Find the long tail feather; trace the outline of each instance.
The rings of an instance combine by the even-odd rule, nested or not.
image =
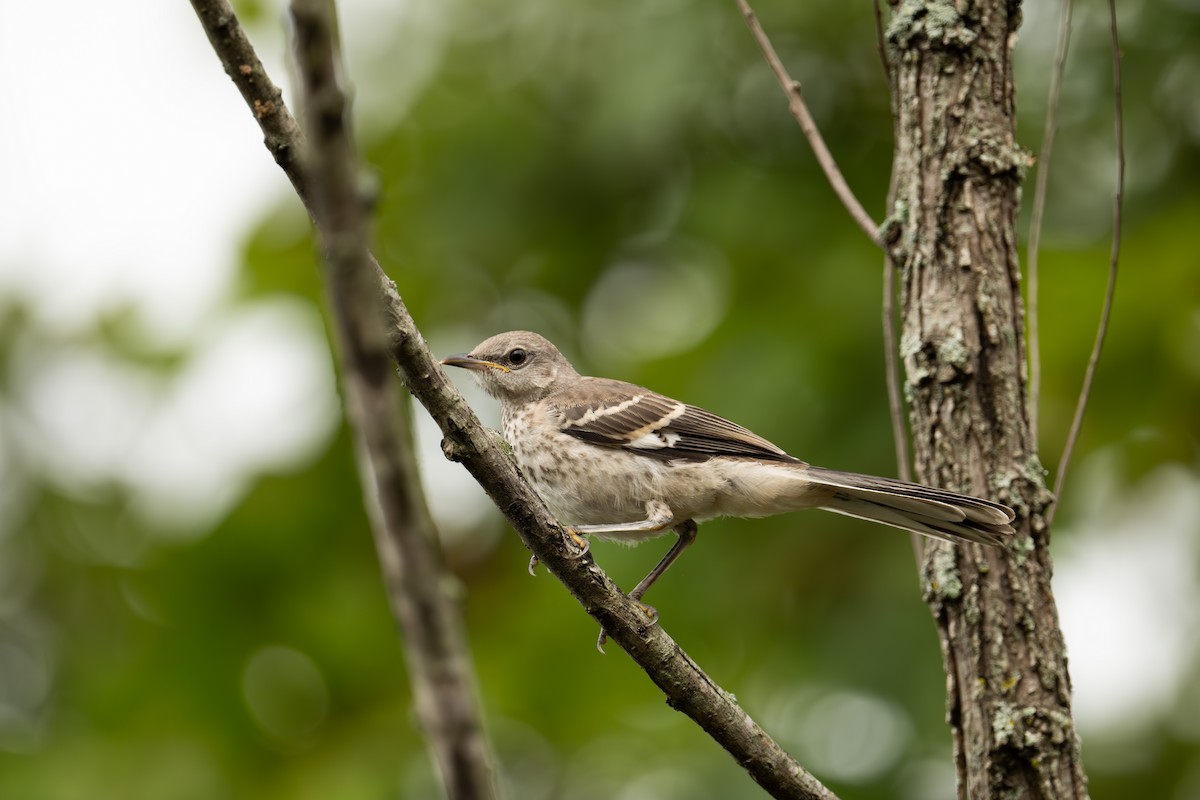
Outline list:
[[[829,511],[868,520],[949,541],[962,540],[997,546],[1005,546],[1014,532],[1011,523],[1016,515],[1008,506],[940,489],[884,478],[810,467],[806,475],[810,480],[830,487],[833,491],[832,500],[821,507]]]

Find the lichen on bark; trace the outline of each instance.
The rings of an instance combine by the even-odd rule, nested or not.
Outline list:
[[[903,321],[901,352],[906,371],[917,473],[923,481],[955,490],[973,492],[1010,504],[1018,511],[1016,542],[1007,552],[934,543],[926,547],[923,568],[925,595],[938,628],[947,676],[947,717],[953,728],[960,796],[974,799],[1020,797],[1086,798],[1087,785],[1071,715],[1069,674],[1050,581],[1052,567],[1043,515],[1050,497],[1026,415],[1025,364],[1016,225],[1021,180],[1029,158],[1016,141],[1011,51],[1020,22],[1020,3],[997,0],[894,0],[886,37],[896,95],[896,194],[884,231],[890,255],[900,271]]]

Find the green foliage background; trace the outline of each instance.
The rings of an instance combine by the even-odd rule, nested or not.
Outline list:
[[[880,336],[881,257],[836,202],[732,3],[462,1],[414,5],[377,23],[369,46],[349,51],[365,153],[381,186],[375,250],[433,345],[452,353],[504,328],[535,328],[558,342],[582,370],[636,381],[739,420],[813,464],[894,475]],[[52,688],[33,710],[41,733],[0,753],[0,796],[7,798],[432,798],[435,784],[412,716],[401,648],[378,577],[348,436],[342,429],[317,459],[259,478],[248,495],[204,536],[174,543],[139,527],[120,485],[83,499],[41,484],[3,549],[9,609],[17,607],[53,628]],[[835,790],[850,798],[938,798],[952,791],[940,657],[904,535],[811,512],[764,521],[715,521],[652,597],[668,630],[712,675]],[[762,796],[725,754],[677,713],[619,651],[596,655],[594,624],[551,577],[527,577],[523,547],[493,512],[478,530],[456,531],[447,555],[458,581],[487,714],[511,798],[746,798]],[[1129,181],[1123,266],[1116,311],[1077,461],[1103,451],[1117,466],[1120,487],[1135,486],[1165,463],[1195,471],[1200,418],[1200,251],[1195,244],[1200,146],[1200,7],[1182,0],[1123,6]],[[1112,172],[1111,77],[1104,9],[1078,8],[1042,257],[1043,462],[1056,464],[1098,316],[1107,264]],[[889,102],[867,5],[772,2],[757,10],[803,90],[848,180],[872,214],[881,219],[891,157]],[[1200,740],[1162,716],[1140,740],[1137,759],[1095,759],[1110,731],[1083,732],[1095,797],[1200,797]],[[284,196],[248,233],[239,303],[285,294],[322,304],[307,223],[294,198]],[[1017,55],[1021,143],[1038,147],[1056,10],[1030,3]],[[597,544],[594,556],[622,585],[632,586],[668,545],[663,540],[632,550]],[[1060,517],[1064,537],[1086,537],[1086,509],[1069,498]],[[122,343],[120,319],[91,336],[133,362],[148,359]],[[257,36],[277,28],[274,7],[240,4]],[[121,558],[78,544],[115,535],[138,542]],[[0,648],[22,636],[14,616],[0,616]],[[25,312],[10,304],[4,326],[29,335]],[[154,367],[168,373],[186,353],[154,354]],[[1190,709],[1200,691],[1194,676],[1178,701]],[[353,3],[341,4],[347,27],[364,26]],[[260,147],[250,135],[220,147]]]

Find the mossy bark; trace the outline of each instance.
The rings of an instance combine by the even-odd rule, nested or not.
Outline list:
[[[893,0],[887,42],[896,98],[896,195],[884,233],[891,258],[900,270],[903,321],[901,345],[913,431],[915,468],[925,482],[1006,502],[1018,510],[1018,542],[1010,552],[977,546],[927,545],[923,559],[923,590],[938,627],[947,677],[947,715],[953,729],[960,796],[974,799],[1023,797],[1086,798],[1087,786],[1071,712],[1071,691],[1065,651],[1050,582],[1052,566],[1044,514],[1050,498],[1026,413],[1026,376],[1016,226],[1021,180],[1029,157],[1015,142],[1016,119],[1011,54],[1020,20],[1020,3],[995,0],[944,2]]]

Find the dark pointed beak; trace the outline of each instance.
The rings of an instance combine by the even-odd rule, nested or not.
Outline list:
[[[509,368],[501,364],[494,362],[475,358],[466,353],[449,356],[441,360],[441,364],[445,365],[454,366],[476,371],[485,371],[489,369],[494,369],[509,373]]]

